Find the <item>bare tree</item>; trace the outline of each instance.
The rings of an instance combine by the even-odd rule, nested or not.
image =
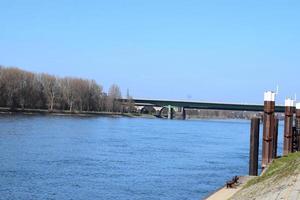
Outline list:
[[[75,101],[74,90],[73,92],[73,87],[72,83],[73,83],[72,79],[68,77],[67,77],[60,80],[61,84],[62,96],[62,98],[66,103],[69,109],[69,111],[73,111],[73,106]]]
[[[32,103],[34,103],[36,94],[35,95],[34,84],[35,75],[32,73],[28,72],[20,71],[20,75],[19,86],[20,89],[19,94],[19,104],[21,107],[23,109],[28,106],[28,107],[32,107]]]
[[[121,97],[121,92],[119,86],[115,84],[113,84],[109,89],[107,101],[108,101],[107,104],[108,111],[113,112],[120,112],[121,110],[121,105],[120,100],[122,96]]]
[[[99,111],[101,110],[102,98],[103,90],[102,86],[98,85],[94,80],[91,81],[89,81],[88,95],[87,98],[87,110],[91,111],[89,110]]]
[[[43,91],[45,96],[47,100],[47,105],[49,110],[53,111],[55,102],[58,97],[59,93],[59,86],[57,78],[54,76],[53,76],[46,74],[42,74],[41,77],[41,83],[43,87]]]
[[[130,113],[134,112],[135,110],[134,102],[132,97],[129,92],[129,89],[127,89],[126,102],[126,111]]]
[[[6,95],[4,80],[4,70],[2,66],[0,66],[0,106],[1,106],[5,107],[6,105],[6,98],[5,93]]]
[[[56,77],[48,74],[37,74],[18,69],[19,68],[8,68],[0,66],[0,106],[9,107],[13,109],[18,107],[25,108],[46,108],[51,111],[56,108],[59,109],[72,111],[76,110],[83,111],[102,111],[119,112],[123,110],[120,100],[122,96],[119,86],[113,84],[109,89],[108,93],[104,93],[102,85],[95,83],[97,81],[78,78],[67,77],[63,78]],[[128,99],[127,111],[131,112],[132,99],[128,93],[127,97]]]
[[[21,89],[20,88],[20,83],[22,79],[22,71],[16,68],[8,68],[3,71],[3,76],[2,74],[3,81],[1,81],[5,84],[6,100],[6,105],[12,109],[18,107],[18,101]]]
[[[89,85],[88,80],[78,79],[79,78],[75,78],[71,79],[71,87],[73,92],[74,90],[74,95],[75,105],[74,105],[78,110],[82,111],[88,106],[86,106],[88,98],[88,93]]]
[[[36,74],[34,75],[33,84],[33,88],[31,92],[31,96],[30,105],[29,103],[30,108],[43,108],[43,109],[47,108],[48,102],[47,104],[47,99],[44,92],[44,87],[43,87],[40,74]]]
[[[108,104],[108,97],[107,93],[103,92],[101,95],[99,105],[100,103],[99,107],[100,105],[100,111],[109,111]]]

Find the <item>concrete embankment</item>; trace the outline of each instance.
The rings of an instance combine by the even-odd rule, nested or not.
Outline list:
[[[239,178],[238,184],[237,184],[232,188],[228,188],[225,186],[221,188],[217,191],[205,199],[206,200],[218,200],[229,199],[236,193],[241,190],[246,183],[250,180],[254,178],[255,177],[245,176],[244,176]]]
[[[296,152],[275,160],[270,164],[265,172],[260,176],[246,181],[240,188],[238,187],[235,189],[227,189],[223,188],[208,198],[208,200],[212,200],[216,199],[220,200],[224,200],[228,199],[233,200],[294,200],[300,200],[300,152]]]

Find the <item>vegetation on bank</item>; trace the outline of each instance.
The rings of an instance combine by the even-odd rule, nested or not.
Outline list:
[[[43,73],[34,73],[22,70],[18,68],[9,68],[0,66],[0,107],[7,107],[14,111],[18,108],[25,109],[46,109],[50,111],[57,110],[67,110],[71,112],[80,111],[115,112],[132,112],[134,109],[132,99],[127,91],[127,102],[124,106],[119,100],[122,96],[119,86],[114,84],[109,88],[108,92],[103,91],[103,87],[95,81],[86,79],[70,77],[63,77],[63,78]]]
[[[254,199],[258,200],[273,199],[294,199],[294,196],[300,195],[299,191],[300,181],[300,152],[296,152],[280,158],[276,159],[269,165],[267,169],[262,175],[251,180],[239,191],[230,199],[235,200],[243,199],[244,200],[250,200]]]
[[[250,187],[250,186],[264,181],[272,177],[276,181],[295,173],[297,171],[295,170],[300,170],[300,152],[295,152],[297,153],[292,153],[287,156],[282,157],[278,159],[275,159],[267,169],[265,173],[261,176],[259,176],[249,181],[244,187],[245,188]]]

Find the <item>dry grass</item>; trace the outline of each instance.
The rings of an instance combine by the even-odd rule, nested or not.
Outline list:
[[[230,199],[238,200],[240,199],[247,200],[258,199],[256,200],[276,199],[280,197],[288,195],[293,190],[293,186],[296,182],[300,172],[300,152],[292,153],[287,156],[279,158],[273,161],[263,175],[255,178],[251,180],[238,192]]]
[[[296,173],[297,172],[295,171],[300,169],[300,152],[296,152],[280,158],[273,161],[265,173],[261,176],[255,178],[248,182],[244,187],[245,188],[250,187],[251,185],[259,183],[271,178],[273,178],[273,181],[277,181],[285,177],[292,175]]]

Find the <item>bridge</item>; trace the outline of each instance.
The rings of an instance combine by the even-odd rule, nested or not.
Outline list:
[[[182,113],[182,119],[186,119],[185,109],[198,109],[217,110],[240,111],[246,111],[263,112],[264,108],[264,105],[256,104],[229,103],[204,102],[191,101],[169,100],[142,99],[133,99],[134,102],[136,107],[142,112],[145,110],[153,109],[151,110],[155,111],[159,111],[158,116],[161,116],[161,114],[166,108],[168,112],[168,119],[172,119],[174,111],[176,110]],[[276,106],[275,108],[275,112],[284,113],[285,111],[285,107],[283,106]]]

